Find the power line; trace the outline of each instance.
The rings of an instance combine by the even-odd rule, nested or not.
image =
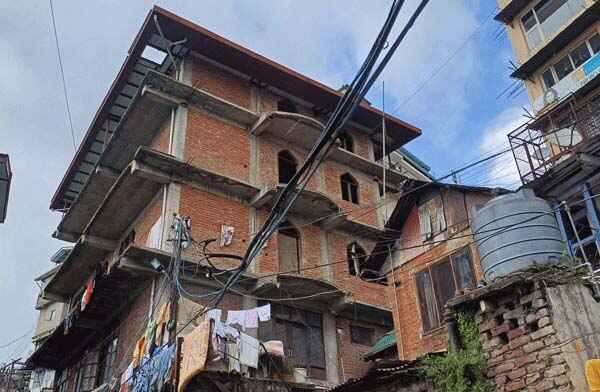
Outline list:
[[[419,85],[413,92],[391,111],[388,113],[392,114],[396,112],[403,106],[411,100],[423,90],[427,84],[437,76],[466,46],[487,23],[488,23],[496,9],[496,6],[492,11],[466,39],[459,46],[443,63],[439,66],[422,82]]]
[[[54,11],[53,4],[52,0],[49,0],[51,17],[58,58],[59,65],[66,108],[70,129],[74,151],[77,152],[77,149],[74,130],[67,91],[67,87],[65,78],[61,52],[59,42],[56,24]]]
[[[7,343],[0,346],[0,349],[4,349],[21,340],[28,336],[33,330],[33,328],[30,328],[25,334],[16,338],[12,340]]]

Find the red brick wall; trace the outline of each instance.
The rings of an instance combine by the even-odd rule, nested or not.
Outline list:
[[[191,106],[188,111],[187,130],[185,144],[184,160],[189,162],[193,165],[224,175],[249,183],[250,149],[250,140],[248,131],[244,129],[225,123],[214,117],[208,115]]]
[[[259,160],[258,164],[259,168],[258,175],[259,183],[262,187],[269,188],[276,186],[279,182],[278,159],[278,154],[282,151],[287,150],[293,155],[297,162],[299,168],[304,161],[308,151],[290,145],[270,137],[263,137],[258,139]],[[313,191],[318,191],[318,186],[320,173],[317,171],[310,181],[306,189]]]
[[[118,332],[118,344],[116,360],[116,369],[123,371],[128,365],[132,358],[132,355],[137,341],[145,331],[145,327],[147,324],[147,318],[151,299],[152,285],[147,285],[136,297],[132,299],[129,306],[121,313],[119,321],[120,324]]]
[[[362,223],[374,226],[378,226],[377,212],[375,208],[377,205],[377,198],[378,186],[373,178],[363,173],[332,161],[328,161],[324,163],[325,182],[326,192],[340,207],[343,211],[348,212],[350,218]],[[358,183],[359,198],[359,205],[342,199],[340,177],[346,173],[351,174]]]
[[[340,347],[339,353],[341,360],[341,365],[339,369],[340,377],[344,377],[342,382],[351,378],[357,378],[363,376],[373,364],[370,362],[365,362],[361,357],[370,350],[372,346],[363,345],[352,342],[350,327],[352,325],[363,326],[369,328],[374,329],[374,335],[373,344],[384,335],[387,331],[381,327],[341,318],[336,318],[336,326]],[[343,375],[342,372],[342,365],[343,367]]]
[[[165,153],[169,153],[169,145],[171,126],[171,119],[169,116],[164,122],[160,129],[150,144],[150,148]]]
[[[418,297],[414,275],[428,266],[440,260],[448,255],[465,246],[470,246],[473,258],[473,264],[477,281],[482,278],[481,269],[479,265],[479,257],[474,245],[469,245],[472,239],[469,235],[462,238],[442,243],[416,257],[395,270],[394,277],[397,286],[394,299],[393,282],[392,277],[388,278],[389,286],[389,297],[393,304],[394,325],[398,336],[402,335],[402,342],[398,339],[398,350],[400,354],[404,350],[405,359],[414,359],[425,353],[439,351],[446,348],[447,333],[444,327],[425,333],[423,332]],[[461,236],[467,235],[469,231],[465,231],[457,234]]]
[[[384,308],[389,309],[390,305],[385,294],[386,289],[383,285],[362,280],[356,276],[349,274],[349,266],[347,260],[347,246],[354,241],[351,237],[339,232],[329,234],[330,244],[331,263],[336,263],[331,266],[334,283],[350,293],[355,300]],[[371,252],[374,246],[373,242],[363,240],[358,242],[368,255]]]
[[[212,252],[231,253],[243,255],[248,245],[250,231],[249,226],[249,207],[237,201],[187,185],[182,185],[179,213],[190,217],[192,222],[192,237],[198,242],[206,239],[217,238],[216,242],[211,244],[209,248]],[[221,231],[221,225],[234,226],[234,235],[232,244],[220,249],[218,242]],[[240,263],[229,260],[223,260],[222,265],[227,266],[237,265]],[[185,252],[200,256],[200,252],[194,248],[190,248]]]
[[[187,57],[191,60],[192,85],[206,91],[214,95],[243,107],[250,108],[250,83],[218,67],[200,59],[192,57]]]
[[[134,229],[136,233],[135,244],[141,246],[146,246],[146,242],[150,231],[153,226],[161,216],[162,212],[162,196],[163,192],[159,191],[154,199],[148,207],[143,211],[135,225]]]

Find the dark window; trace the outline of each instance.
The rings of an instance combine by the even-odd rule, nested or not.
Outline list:
[[[96,386],[99,362],[99,354],[98,350],[87,351],[79,363],[76,378],[75,392],[85,392],[92,391]]]
[[[360,245],[354,242],[347,246],[347,258],[349,274],[354,276],[361,275],[363,263],[366,258],[366,253]]]
[[[279,340],[283,341],[286,357],[292,359],[295,367],[304,367],[309,368],[309,377],[318,377],[324,373],[321,370],[325,369],[325,354],[323,338],[322,318],[321,314],[303,310],[278,304],[271,304],[272,317],[270,321],[265,323],[261,323],[259,330],[259,339],[263,341],[272,340]]]
[[[290,273],[299,272],[300,268],[300,236],[298,231],[292,227],[290,223],[286,221],[287,222],[282,223],[281,227],[278,232],[278,255],[280,272],[285,273]]]
[[[277,106],[277,110],[282,112],[297,113],[298,113],[297,106],[296,108],[295,104],[288,99],[283,99],[278,101]]]
[[[593,52],[596,54],[600,52],[600,34],[596,34],[590,38],[589,42]]]
[[[373,329],[355,325],[351,325],[350,330],[351,342],[363,345],[370,346],[373,344],[374,331]]]
[[[546,87],[548,89],[555,85],[555,79],[551,69],[547,69],[543,74],[543,80]]]
[[[297,170],[297,163],[295,158],[290,152],[286,151],[281,151],[278,155],[278,171],[279,183],[284,184],[288,183],[292,179],[295,174]]]
[[[98,380],[98,386],[104,383],[110,383],[113,374],[117,350],[118,339],[115,337],[109,341],[109,343],[104,346],[101,351],[100,366]]]
[[[358,190],[358,182],[349,174],[347,173],[341,176],[341,185],[342,199],[357,204],[359,203]]]
[[[468,248],[464,248],[421,271],[415,275],[416,284],[422,323],[424,332],[440,327],[443,314],[443,310],[447,301],[455,296],[458,292],[468,288],[475,288],[475,277],[472,265],[470,252]]]
[[[560,80],[567,76],[573,69],[569,56],[566,56],[561,60],[554,66],[558,79]]]
[[[591,56],[586,42],[584,42],[574,50],[570,53],[571,58],[575,67],[577,68],[578,67],[587,61]]]
[[[354,142],[351,136],[346,133],[342,133],[339,137],[340,144],[340,148],[350,152],[354,152]]]

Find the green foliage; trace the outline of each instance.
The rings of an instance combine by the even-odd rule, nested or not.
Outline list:
[[[486,377],[486,370],[487,364],[486,359],[483,353],[479,337],[479,331],[472,315],[464,313],[459,313],[457,319],[458,323],[458,327],[463,349],[459,351],[450,350],[445,356],[428,356],[422,359],[423,370],[426,376],[433,381],[436,386],[440,388],[442,392],[491,392],[492,388]]]

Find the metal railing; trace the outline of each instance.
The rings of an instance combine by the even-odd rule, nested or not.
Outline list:
[[[553,110],[511,132],[508,136],[509,141],[521,180],[525,184],[542,177],[551,169],[582,148],[591,138],[600,135],[600,93],[582,105],[576,105],[575,98],[570,98],[559,105]]]

